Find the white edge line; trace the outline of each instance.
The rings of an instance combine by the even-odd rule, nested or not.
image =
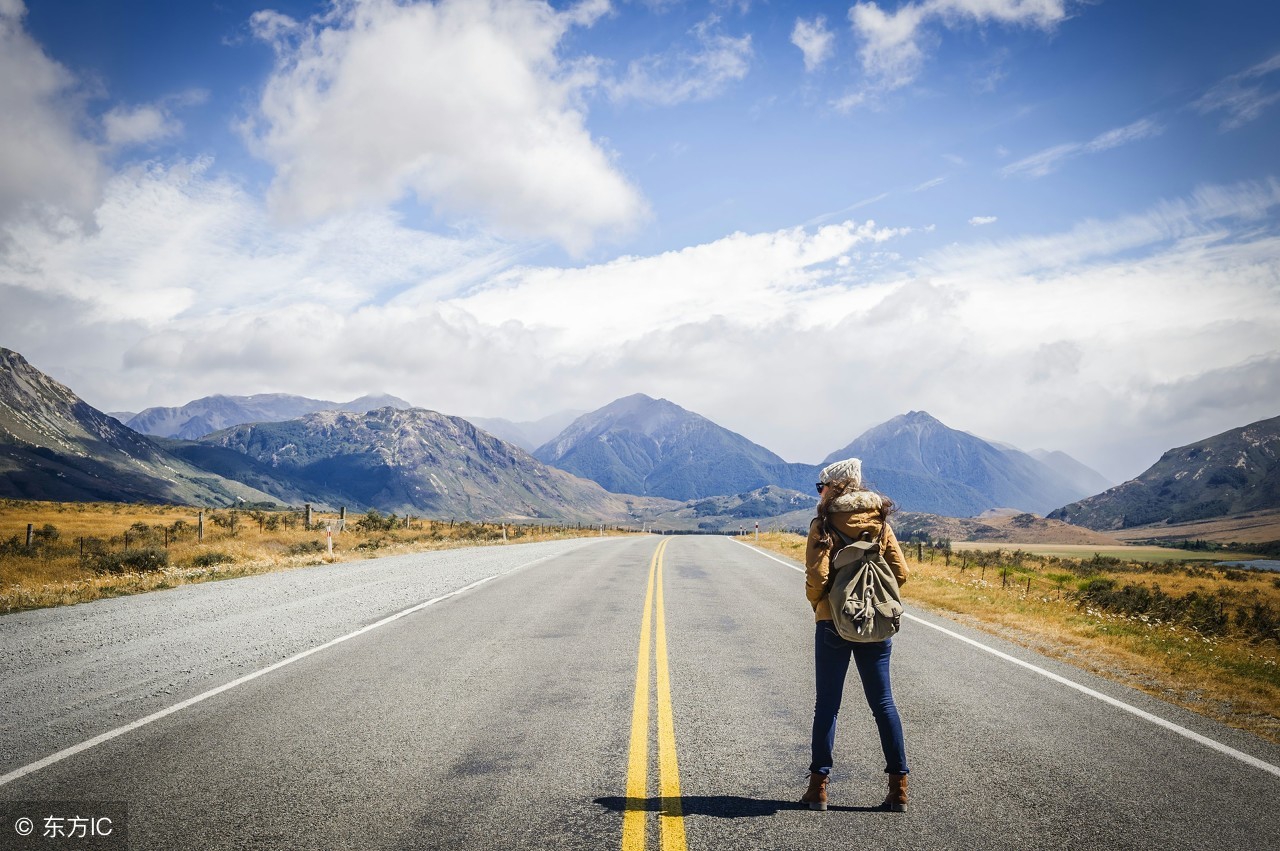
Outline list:
[[[1097,691],[1057,674],[988,646],[980,642],[905,612],[904,617],[980,649],[1002,659],[1025,668],[1180,735],[1242,762],[1274,775],[1280,778],[1280,767],[1212,739],[1141,709]],[[732,539],[760,555],[803,573],[804,569],[774,556],[746,543]]]
[[[479,586],[485,583],[554,557],[560,554],[552,554],[521,564],[509,570],[488,576],[460,588],[393,614],[350,633],[298,653],[234,680],[122,726],[54,753],[37,761],[0,776],[0,787],[16,780],[158,720],[295,662]]]

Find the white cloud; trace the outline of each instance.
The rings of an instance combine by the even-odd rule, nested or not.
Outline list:
[[[477,217],[509,236],[554,239],[574,252],[588,247],[600,234],[630,227],[646,214],[640,193],[616,168],[609,155],[588,133],[579,97],[598,80],[592,63],[562,61],[557,49],[570,27],[588,25],[609,7],[598,0],[558,11],[545,4],[499,0],[489,3],[446,0],[400,4],[380,1],[337,4],[330,13],[300,24],[272,11],[254,14],[256,35],[274,45],[278,60],[244,133],[254,150],[277,168],[269,196],[272,208],[288,220],[312,220],[338,212],[391,203],[410,192],[439,211],[458,217]]]
[[[436,297],[449,296],[510,261],[503,246],[487,241],[464,242],[407,229],[386,211],[364,211],[330,218],[319,224],[283,232],[273,227],[264,208],[235,181],[211,177],[209,160],[167,166],[134,166],[112,177],[105,185],[104,200],[94,214],[99,227],[90,232],[35,217],[12,223],[0,231],[0,243],[10,247],[0,254],[0,284],[82,305],[102,322],[130,322],[157,329],[174,322],[199,322],[218,314],[249,314],[312,301],[341,312],[389,298],[407,286]]]
[[[131,108],[125,107],[114,107],[105,114],[102,120],[107,143],[114,147],[145,144],[179,135],[182,131],[182,123],[168,116],[159,106],[145,105]]]
[[[870,95],[865,91],[852,91],[831,102],[832,108],[839,112],[847,113],[858,107],[862,106],[870,101]]]
[[[924,182],[913,188],[912,192],[919,192],[928,190],[944,183],[946,180],[946,176],[940,176]]]
[[[934,37],[927,25],[935,23],[947,28],[957,28],[964,25],[993,23],[1036,27],[1045,30],[1051,29],[1066,18],[1065,0],[923,0],[923,2],[902,4],[893,12],[885,12],[874,2],[859,2],[849,9],[849,18],[855,33],[864,40],[859,55],[864,69],[876,88],[893,89],[907,85],[917,77],[927,58],[926,51]]]
[[[973,226],[980,226],[994,223],[998,220],[996,216],[974,216],[969,219],[968,223]]]
[[[67,69],[49,57],[24,29],[25,6],[17,0],[0,2],[0,115],[5,116],[0,122],[0,222],[26,208],[53,206],[86,218],[96,204],[103,171],[99,159],[99,151],[79,133],[77,127],[85,120],[83,102],[74,77]]]
[[[880,244],[907,233],[904,229],[882,228],[870,221],[860,224],[848,222],[820,227],[811,232],[802,228],[759,234],[734,233],[717,241],[648,257],[623,257],[606,264],[576,269],[550,268],[510,270],[479,292],[453,302],[454,306],[490,325],[514,320],[530,328],[551,329],[563,347],[572,347],[579,358],[656,329],[670,328],[718,314],[732,315],[736,321],[764,326],[781,314],[803,309],[811,300],[809,289],[831,287],[846,276],[828,267],[860,246]]]
[[[1001,175],[1006,176],[1043,177],[1057,170],[1063,162],[1084,154],[1101,152],[1126,144],[1160,135],[1164,129],[1154,118],[1146,117],[1125,126],[1104,132],[1087,142],[1069,142],[1046,148],[1001,168]]]
[[[1275,75],[1280,69],[1280,52],[1240,73],[1229,76],[1214,86],[1193,104],[1203,114],[1218,112],[1226,113],[1220,126],[1223,131],[1234,130],[1256,119],[1270,106],[1280,100],[1280,75]]]
[[[133,145],[145,145],[181,135],[184,129],[182,122],[172,115],[175,110],[205,103],[208,98],[208,91],[201,89],[189,89],[166,96],[155,103],[130,107],[119,104],[107,111],[102,118],[103,132],[108,145],[117,148]]]
[[[832,54],[834,35],[827,27],[825,16],[819,16],[810,21],[797,17],[791,36],[791,42],[802,51],[806,71],[814,71]]]
[[[717,31],[718,19],[714,15],[696,25],[690,32],[697,45],[692,49],[678,44],[664,53],[648,55],[630,63],[625,76],[607,83],[608,92],[616,101],[635,100],[667,106],[688,102],[708,100],[719,95],[732,83],[744,79],[748,73],[753,52],[750,35],[734,38]]]

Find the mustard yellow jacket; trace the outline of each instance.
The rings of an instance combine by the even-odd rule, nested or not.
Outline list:
[[[885,542],[883,556],[895,575],[900,587],[908,580],[909,572],[903,553],[891,527],[881,521],[883,498],[871,491],[853,491],[839,496],[833,502],[828,516],[832,524],[850,539],[859,539],[867,532],[873,540],[878,537],[884,524]],[[821,533],[820,520],[815,517],[810,526],[806,550],[806,597],[815,611],[815,621],[832,620],[832,614],[825,592],[830,570],[829,555],[835,548],[820,550],[817,545]]]

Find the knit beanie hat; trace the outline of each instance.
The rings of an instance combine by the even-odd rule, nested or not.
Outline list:
[[[820,482],[827,483],[840,479],[850,479],[855,487],[860,487],[862,482],[861,460],[857,458],[851,458],[831,463],[822,469],[818,477]]]

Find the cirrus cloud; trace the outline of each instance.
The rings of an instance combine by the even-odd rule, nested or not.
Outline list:
[[[1256,119],[1269,107],[1280,100],[1280,87],[1277,83],[1277,74],[1280,70],[1280,52],[1243,71],[1225,78],[1194,102],[1193,106],[1203,114],[1218,112],[1226,113],[1220,125],[1224,132],[1237,129]]]
[[[1087,142],[1071,142],[1055,145],[1032,154],[1001,169],[1001,174],[1006,177],[1017,176],[1036,178],[1045,176],[1057,170],[1064,161],[1086,154],[1101,152],[1144,139],[1160,135],[1165,128],[1152,117],[1145,117],[1128,125],[1103,132]]]
[[[636,100],[665,106],[708,100],[721,94],[728,85],[744,78],[749,71],[753,53],[751,36],[731,37],[718,30],[719,18],[712,16],[694,26],[690,31],[696,44],[694,48],[678,45],[661,54],[651,54],[630,63],[624,76],[607,84],[609,95],[617,101]]]
[[[907,3],[888,13],[874,2],[859,2],[849,9],[849,19],[855,32],[863,41],[859,54],[864,69],[877,87],[885,89],[899,88],[913,82],[926,60],[927,25],[935,22],[947,28],[992,22],[1007,25],[1029,26],[1049,30],[1066,19],[1065,0],[925,0],[917,3]]]

